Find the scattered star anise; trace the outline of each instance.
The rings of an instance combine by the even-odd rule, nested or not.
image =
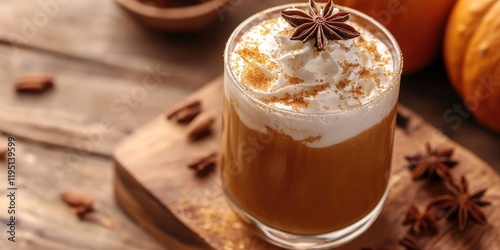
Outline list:
[[[320,9],[314,0],[309,0],[309,14],[297,9],[289,9],[282,11],[281,15],[288,23],[297,28],[291,36],[291,40],[302,40],[304,43],[313,38],[316,39],[315,45],[318,51],[322,51],[326,48],[327,40],[343,40],[350,39],[360,36],[359,32],[349,25],[345,23],[349,18],[349,12],[339,11],[335,8],[332,0],[329,0],[324,7],[325,8]]]
[[[438,232],[437,222],[438,218],[427,209],[422,214],[415,206],[411,206],[407,213],[405,220],[404,219],[403,225],[411,225],[410,231],[416,234],[428,234],[426,233],[435,234]]]
[[[439,178],[443,180],[450,181],[453,179],[449,169],[453,167],[459,162],[451,160],[451,157],[453,153],[453,149],[449,148],[443,149],[433,149],[428,142],[426,145],[426,151],[427,155],[418,154],[413,156],[407,156],[406,158],[410,165],[409,167],[412,171],[412,175],[414,180],[426,177],[435,177]]]
[[[453,195],[442,195],[432,200],[429,206],[432,206],[449,212],[450,219],[458,215],[458,224],[460,230],[465,230],[469,216],[478,223],[483,225],[487,223],[487,219],[484,213],[482,212],[481,207],[492,204],[490,202],[482,201],[481,199],[486,191],[485,189],[479,191],[471,195],[469,192],[469,184],[465,176],[462,176],[460,186],[453,182],[446,182],[444,183],[446,187]]]
[[[406,250],[424,250],[424,246],[415,239],[410,236],[405,236],[404,238],[399,241],[399,244],[404,247],[405,247]]]

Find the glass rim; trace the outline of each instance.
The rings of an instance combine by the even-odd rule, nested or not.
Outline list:
[[[229,64],[229,56],[232,52],[230,50],[232,45],[237,42],[237,38],[248,25],[262,16],[277,12],[289,8],[296,8],[303,9],[307,7],[307,3],[290,3],[276,6],[256,13],[246,19],[240,24],[236,28],[232,33],[227,42],[224,51],[224,67],[229,76],[240,92],[241,92],[253,102],[274,112],[280,113],[288,116],[311,117],[328,117],[332,115],[339,115],[351,113],[363,109],[370,105],[376,104],[382,101],[399,85],[403,67],[403,58],[401,49],[395,38],[389,30],[379,22],[370,16],[354,9],[340,5],[335,5],[335,7],[341,10],[350,12],[352,14],[371,23],[377,29],[381,31],[383,35],[387,37],[390,44],[394,49],[396,58],[393,58],[394,64],[394,77],[391,82],[389,88],[372,100],[368,102],[349,110],[340,110],[326,111],[319,113],[310,113],[295,111],[277,107],[266,103],[262,101],[245,90],[240,81],[237,80]]]

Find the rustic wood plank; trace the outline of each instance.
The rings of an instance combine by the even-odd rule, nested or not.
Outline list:
[[[69,166],[60,166],[59,163],[64,163],[68,154],[62,150],[56,150],[32,145],[22,140],[17,140],[16,146],[17,156],[17,183],[18,191],[17,202],[18,206],[17,211],[18,223],[16,243],[7,242],[4,238],[0,242],[0,249],[32,250],[30,249],[50,250],[87,249],[128,249],[133,250],[152,249],[165,249],[126,216],[122,212],[114,199],[112,187],[113,177],[112,173],[113,167],[111,160],[100,157],[87,156],[77,163]],[[116,229],[108,229],[95,224],[80,221],[60,199],[60,193],[68,189],[80,190],[95,200],[95,209],[109,216],[116,224]],[[7,181],[5,161],[0,163],[0,178]],[[0,215],[0,220],[4,226],[7,222],[7,215],[4,210]],[[3,187],[0,191],[0,196],[5,197],[6,191]],[[0,143],[6,144],[6,137],[0,137]],[[8,207],[2,197],[2,207]]]
[[[0,46],[0,104],[0,131],[19,136],[35,141],[52,145],[77,149],[101,155],[110,155],[116,143],[135,128],[150,120],[167,107],[180,100],[189,93],[195,90],[196,86],[174,76],[160,64],[154,65],[145,65],[141,71],[130,71],[124,68],[96,63],[85,63],[71,58],[52,56],[35,51],[21,50],[23,54],[21,62],[16,64],[16,59],[4,53],[10,49],[5,46]],[[14,80],[23,74],[38,71],[49,72],[55,75],[56,86],[48,92],[41,95],[24,95],[16,94],[13,88]]]
[[[185,166],[194,156],[219,149],[220,131],[215,129],[213,135],[195,144],[188,144],[185,137],[186,131],[182,126],[166,121],[164,115],[160,115],[131,136],[125,139],[115,152],[117,182],[115,186],[117,198],[124,209],[148,231],[163,239],[163,243],[168,246],[174,242],[178,244],[183,241],[172,240],[171,228],[167,221],[153,219],[165,215],[178,222],[182,222],[189,230],[183,230],[182,238],[203,238],[203,248],[220,249],[233,249],[237,246],[241,249],[276,249],[251,234],[230,210],[223,196],[218,171],[204,179],[196,178],[193,172]],[[423,209],[434,196],[445,192],[439,183],[429,184],[424,181],[419,181],[412,185],[411,175],[404,156],[424,152],[426,143],[441,147],[451,147],[455,149],[454,158],[461,163],[451,171],[457,177],[464,174],[470,179],[472,191],[488,188],[486,199],[492,202],[492,206],[484,209],[489,219],[489,224],[485,226],[470,225],[464,232],[456,232],[453,223],[440,222],[440,232],[437,236],[427,240],[427,246],[433,249],[500,249],[500,214],[496,208],[500,205],[500,177],[491,167],[461,146],[449,139],[410,110],[402,106],[399,110],[419,125],[409,132],[398,128],[396,132],[394,153],[388,198],[381,214],[373,226],[359,238],[338,249],[358,249],[369,246],[395,245],[408,229],[402,225],[407,209],[413,204]],[[218,78],[188,99],[200,99],[204,105],[205,110],[216,113],[221,113],[222,78]],[[128,206],[129,202],[137,199],[148,199],[141,208]],[[143,192],[128,192],[131,196],[124,200],[121,194],[132,188]],[[150,218],[143,216],[146,210]],[[220,117],[215,126],[220,125]],[[142,165],[146,160],[148,165]],[[184,242],[184,247],[190,246]]]

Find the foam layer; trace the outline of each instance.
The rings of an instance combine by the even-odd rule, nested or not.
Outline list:
[[[394,63],[390,52],[386,45],[369,32],[353,22],[347,22],[361,33],[361,37],[343,41],[329,41],[325,51],[317,52],[314,46],[314,41],[303,42],[290,40],[290,35],[295,29],[280,16],[260,22],[249,29],[236,41],[233,48],[226,57],[229,66],[226,70],[226,81],[233,81],[228,74],[230,70],[236,80],[252,98],[246,98],[234,84],[226,84],[226,93],[236,107],[241,120],[248,126],[265,133],[267,127],[279,131],[307,144],[312,147],[324,147],[339,143],[356,135],[381,121],[390,111],[397,100],[398,90],[391,87],[395,75],[393,71]],[[263,104],[286,111],[280,112],[270,109]],[[318,114],[329,114],[318,118]],[[376,99],[383,94],[387,97]],[[290,113],[301,113],[296,115]]]

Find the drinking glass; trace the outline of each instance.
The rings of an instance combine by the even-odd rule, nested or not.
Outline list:
[[[282,10],[292,7],[306,10],[307,4],[299,3],[275,7],[253,15],[236,28],[227,43],[224,58],[224,96],[222,154],[221,160],[223,189],[234,211],[268,241],[279,246],[292,249],[313,249],[339,246],[355,238],[367,229],[379,215],[388,192],[388,184],[390,175],[397,105],[402,67],[402,57],[400,49],[396,41],[386,28],[372,18],[358,11],[337,5],[341,11],[350,11],[350,21],[369,31],[388,47],[393,59],[393,77],[388,89],[369,102],[351,110],[326,111],[322,113],[306,113],[282,109],[265,103],[247,91],[245,86],[237,80],[229,64],[230,59],[239,38],[252,27],[264,20],[278,17]],[[336,138],[332,145],[319,143],[316,137],[299,140],[281,131],[293,131],[313,134],[317,131],[328,131],[324,138]],[[380,120],[375,124],[364,122],[374,119]]]

